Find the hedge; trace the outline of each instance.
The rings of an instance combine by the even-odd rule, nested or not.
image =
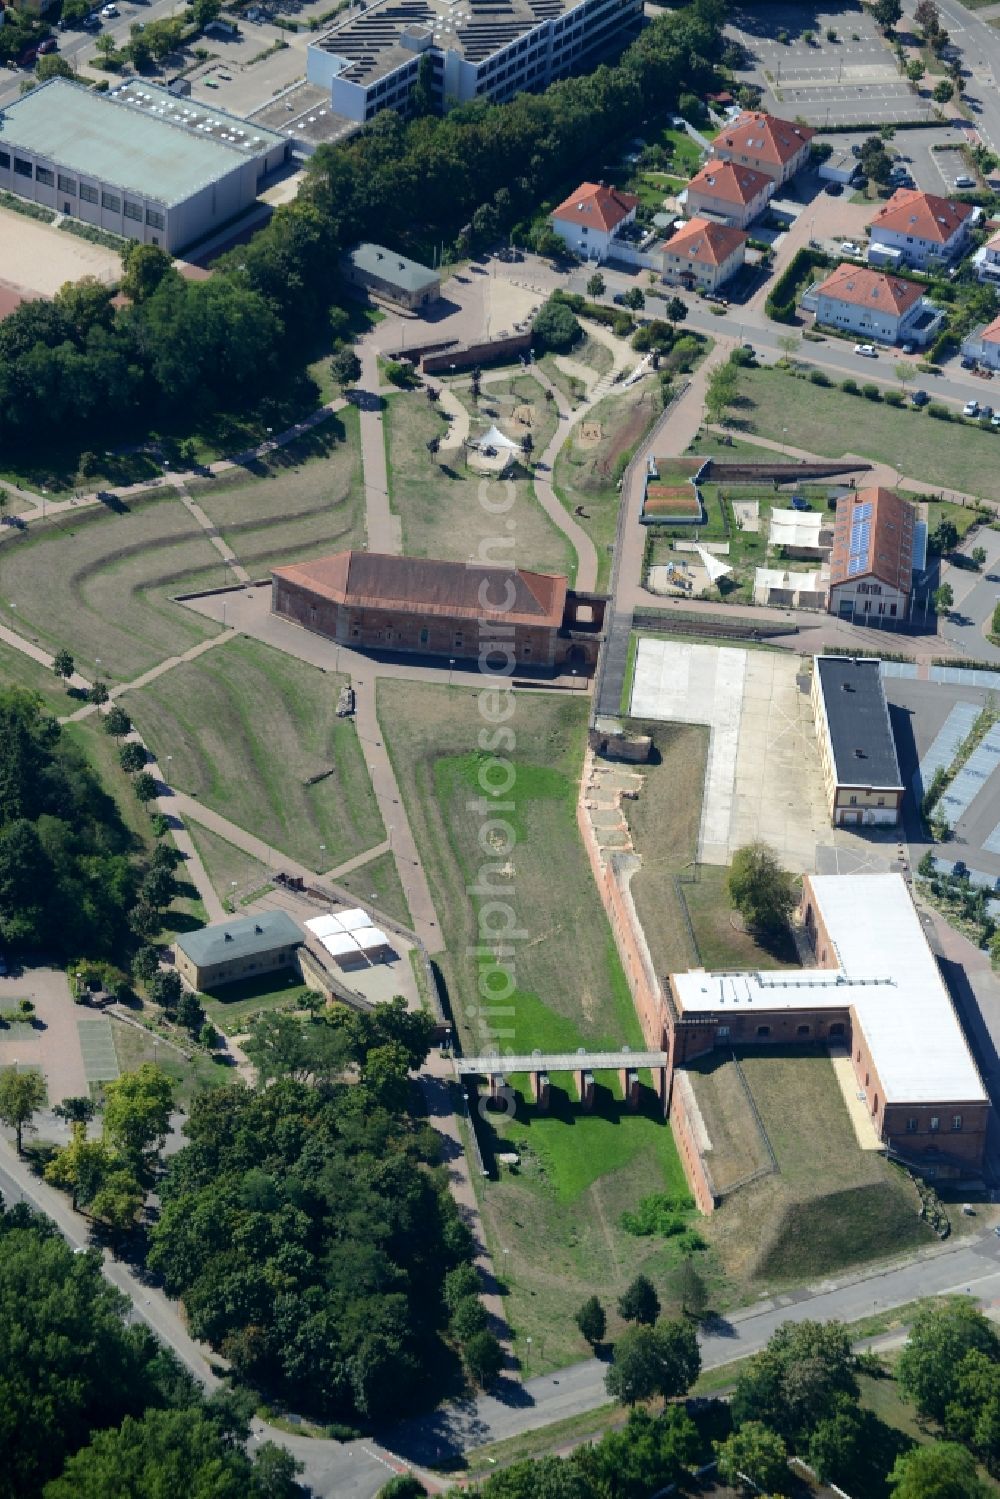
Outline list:
[[[775,282],[765,302],[765,311],[768,317],[775,321],[789,323],[794,320],[796,308],[796,295],[808,272],[814,269],[830,267],[830,259],[822,253],[802,246],[796,253],[783,273]]]

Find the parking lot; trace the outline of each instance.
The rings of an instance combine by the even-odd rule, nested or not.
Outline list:
[[[931,108],[901,76],[894,57],[871,18],[858,6],[807,8],[785,4],[763,5],[737,9],[725,31],[748,50],[748,66],[737,73],[740,80],[756,84],[765,91],[764,106],[788,117],[800,117],[820,128],[849,123],[891,123],[932,117]],[[813,34],[813,43],[803,40],[806,32]],[[787,35],[788,41],[778,40],[780,32]],[[837,33],[835,41],[828,38],[829,31]]]
[[[897,135],[889,144],[889,150],[909,171],[917,188],[930,193],[947,194],[954,191],[954,177],[969,171],[958,150],[965,140],[965,134],[958,124],[943,121],[925,129],[911,129]],[[835,152],[850,151],[853,146],[861,144],[872,135],[868,129],[860,131],[820,133],[818,139],[831,145]],[[932,150],[934,146],[954,147],[946,150]]]

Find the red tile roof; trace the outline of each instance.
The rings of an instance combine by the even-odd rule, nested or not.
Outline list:
[[[746,242],[748,236],[741,230],[699,217],[694,217],[667,242],[665,248],[668,254],[678,255],[688,261],[717,266],[725,263],[739,246]]]
[[[940,244],[946,243],[973,214],[973,207],[969,204],[946,199],[914,189],[898,189],[877,213],[869,226],[870,230],[884,228]]]
[[[773,186],[773,180],[763,173],[725,161],[710,159],[688,184],[688,194],[696,193],[745,206],[753,201],[765,189]]]
[[[917,302],[923,294],[924,288],[917,283],[846,263],[841,263],[819,287],[818,293],[853,305],[889,310],[901,315]]]
[[[868,487],[844,495],[838,500],[830,568],[830,587],[873,577],[888,586],[909,593],[911,587],[915,507],[891,490],[880,487]]]
[[[326,557],[272,569],[272,576],[333,602],[349,606],[473,620],[498,620],[508,624],[560,628],[564,616],[567,581],[564,576],[500,567],[347,550]],[[511,608],[501,607],[510,599]]]
[[[992,343],[1000,343],[1000,315],[982,329],[978,336],[981,340]]]
[[[786,121],[762,112],[745,112],[738,117],[731,127],[723,130],[715,140],[714,147],[716,151],[723,149],[762,160],[772,165],[785,165],[814,136],[815,131],[806,126]]]
[[[598,229],[611,233],[639,204],[639,198],[606,185],[586,182],[552,212],[552,218]]]

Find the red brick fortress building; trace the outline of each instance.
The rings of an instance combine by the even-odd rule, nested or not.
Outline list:
[[[603,595],[580,594],[568,588],[565,576],[500,566],[414,558],[358,551],[344,551],[325,557],[272,570],[272,613],[353,649],[436,656],[456,660],[478,659],[488,642],[495,642],[498,655],[508,652],[514,669],[552,671],[567,666],[586,669],[596,664],[606,601]]]

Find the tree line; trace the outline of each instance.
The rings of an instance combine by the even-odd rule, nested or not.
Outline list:
[[[675,106],[682,89],[702,89],[710,82],[721,42],[721,0],[695,0],[689,7],[654,19],[614,65],[553,84],[541,94],[522,94],[506,105],[479,101],[407,122],[388,110],[346,144],[321,146],[310,160],[305,183],[295,202],[277,209],[269,224],[248,243],[220,258],[206,282],[185,281],[155,246],[132,245],[126,249],[123,285],[129,304],[114,306],[113,290],[91,280],[67,286],[51,301],[26,302],[0,324],[0,442],[16,457],[43,460],[56,432],[67,445],[92,448],[177,425],[190,426],[191,414],[250,409],[287,372],[300,369],[320,327],[331,318],[334,336],[344,336],[351,320],[340,305],[339,254],[362,238],[376,238],[428,256],[435,245],[462,255],[526,221],[549,191],[593,163],[620,134]]]
[[[226,1390],[206,1401],[191,1376],[142,1323],[127,1326],[128,1300],[105,1281],[98,1253],[75,1254],[49,1219],[20,1204],[6,1211],[0,1197],[0,1450],[0,1499],[109,1499],[122,1494],[211,1496],[215,1499],[294,1499],[304,1493],[296,1481],[297,1463],[285,1452],[268,1442],[250,1458],[245,1449],[254,1402]]]

